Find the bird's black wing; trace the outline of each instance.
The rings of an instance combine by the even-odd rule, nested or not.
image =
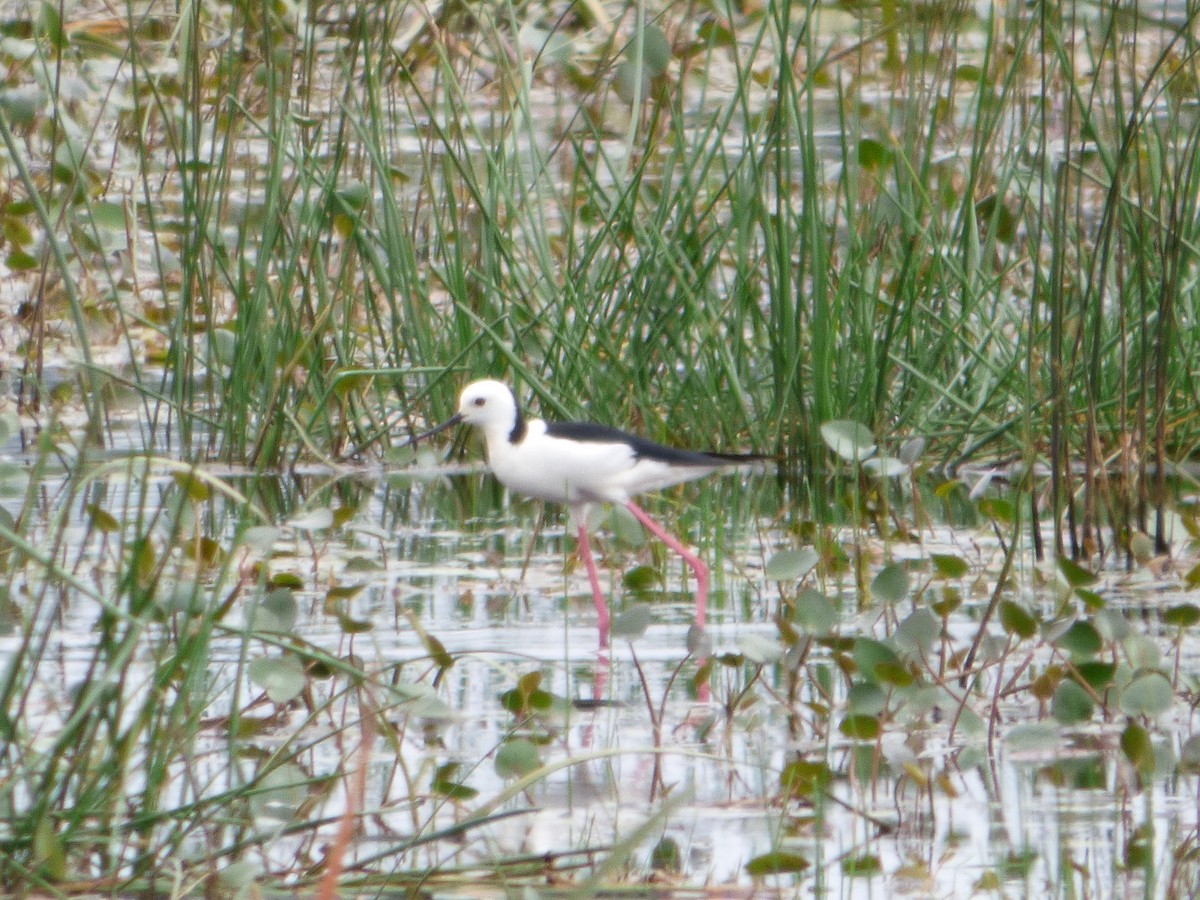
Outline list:
[[[651,459],[674,465],[684,465],[707,466],[753,462],[767,458],[757,454],[739,454],[713,453],[669,447],[614,427],[588,422],[546,422],[546,434],[551,437],[590,443],[622,443],[628,445],[639,458]]]

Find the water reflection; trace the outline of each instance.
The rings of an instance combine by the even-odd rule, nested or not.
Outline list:
[[[804,874],[767,879],[780,890],[899,896],[965,895],[977,890],[1168,894],[1170,870],[1134,865],[1142,858],[1163,866],[1196,832],[1195,776],[1178,776],[1170,763],[1150,778],[1132,771],[1118,747],[1125,718],[1114,712],[1073,729],[1047,731],[1041,744],[1013,729],[1047,721],[1016,669],[1042,670],[1049,653],[1003,655],[976,691],[930,680],[923,693],[868,698],[855,678],[853,637],[892,635],[916,599],[890,607],[864,600],[853,566],[814,582],[839,612],[831,636],[802,639],[803,653],[789,652],[775,617],[797,596],[797,587],[767,580],[763,567],[776,549],[797,545],[784,484],[734,478],[667,494],[662,507],[713,566],[713,703],[698,703],[685,642],[692,606],[682,567],[600,531],[602,568],[617,610],[649,603],[652,623],[644,636],[598,654],[589,586],[557,514],[509,498],[483,473],[422,481],[353,473],[228,480],[285,525],[264,549],[248,546],[244,509],[174,473],[132,468],[125,475],[92,482],[83,492],[48,484],[33,535],[48,531],[65,503],[75,521],[60,555],[118,608],[108,611],[89,596],[26,565],[11,589],[18,613],[0,649],[7,672],[23,657],[38,663],[22,709],[32,733],[48,738],[67,726],[78,691],[126,637],[133,639],[120,694],[102,702],[119,723],[167,701],[152,699],[157,674],[198,632],[216,607],[225,610],[207,638],[204,678],[191,682],[189,706],[202,723],[192,751],[167,758],[167,806],[205,798],[273,772],[272,806],[255,807],[255,821],[303,816],[287,794],[296,780],[321,782],[344,771],[364,712],[385,725],[373,748],[358,859],[385,873],[445,872],[538,858],[547,871],[573,878],[576,866],[604,860],[624,838],[653,823],[612,877],[645,878],[654,844],[669,836],[681,849],[679,885],[749,885],[748,862],[783,849],[809,861]],[[972,639],[989,592],[972,583],[995,572],[1000,547],[980,529],[918,528],[919,544],[850,528],[833,531],[844,547],[871,548],[873,570],[886,560],[952,552],[970,560],[974,570],[958,586],[964,600],[947,619],[946,657]],[[278,657],[289,647],[305,658],[304,691],[284,703],[270,703],[248,664]],[[320,843],[324,825],[260,840],[262,859],[282,868]],[[888,710],[879,739],[854,739],[839,727],[847,708]],[[275,631],[256,616],[272,589],[294,597],[294,623]],[[1113,609],[1135,620],[1147,597],[1145,580],[1109,594]],[[514,746],[540,771],[525,785],[496,758]],[[812,767],[821,790],[789,789],[780,776],[798,761]],[[1185,712],[1159,730],[1176,755],[1190,728]],[[645,564],[664,578],[626,585],[624,574]],[[1182,671],[1195,671],[1198,647],[1190,640],[1180,647]],[[220,545],[211,560],[189,552],[199,535]],[[343,801],[337,791],[321,795],[320,815],[336,815]],[[1172,650],[1170,628],[1148,633],[1164,655]],[[188,605],[168,604],[180,584],[194,587]],[[321,509],[333,510],[333,527],[312,527]],[[29,637],[37,633],[46,650],[30,658]],[[510,813],[455,833],[465,820]],[[151,615],[137,611],[138,596],[160,606]],[[132,573],[141,588],[118,587]],[[284,756],[295,769],[270,768]]]

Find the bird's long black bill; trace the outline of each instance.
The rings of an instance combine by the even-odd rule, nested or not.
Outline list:
[[[409,446],[414,445],[423,440],[433,436],[458,424],[463,420],[461,414],[456,414],[446,421],[423,433],[413,436],[407,443],[401,446]]]

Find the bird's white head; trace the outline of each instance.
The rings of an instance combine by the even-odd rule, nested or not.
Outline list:
[[[507,385],[498,381],[487,379],[473,382],[467,385],[460,394],[457,410],[458,421],[485,429],[496,428],[511,430],[518,421],[518,408],[513,393]]]
[[[457,411],[450,419],[421,434],[413,436],[409,443],[415,443],[437,434],[453,426],[463,423],[479,427],[483,432],[490,448],[506,438],[510,442],[519,440],[524,428],[524,423],[512,392],[508,386],[491,379],[475,381],[467,385],[460,394]]]

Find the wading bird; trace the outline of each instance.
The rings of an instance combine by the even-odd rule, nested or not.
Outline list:
[[[695,625],[702,633],[705,623],[709,572],[701,559],[660,526],[632,499],[636,495],[702,477],[718,470],[763,460],[761,455],[705,452],[668,447],[609,426],[583,422],[550,422],[524,418],[508,385],[494,380],[478,380],[467,385],[460,394],[456,413],[446,422],[412,439],[413,444],[460,423],[480,428],[485,440],[488,467],[499,481],[514,493],[567,505],[593,593],[602,649],[608,645],[610,616],[590,547],[587,524],[589,506],[598,503],[623,504],[642,525],[683,558],[696,577]]]

